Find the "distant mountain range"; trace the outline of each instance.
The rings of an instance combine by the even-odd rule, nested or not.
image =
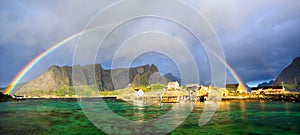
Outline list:
[[[273,80],[272,80],[268,82],[264,82],[260,84],[258,84],[258,87],[262,87],[275,85],[275,81]],[[281,84],[280,83],[280,85],[281,85]]]
[[[276,81],[265,82],[258,85],[259,87],[264,86],[270,86],[274,85],[274,86],[278,85],[282,85],[282,81],[283,82],[286,89],[292,91],[300,91],[300,57],[298,57],[294,59],[291,64],[290,64],[284,69],[281,72],[275,80]]]
[[[52,66],[40,76],[31,81],[27,82],[28,83],[23,84],[16,89],[17,95],[22,95],[22,93],[30,93],[30,91],[37,90],[50,91],[54,91],[58,90],[62,86],[67,85],[67,86],[90,85],[97,85],[98,89],[103,90],[113,90],[129,86],[128,85],[128,80],[132,86],[142,86],[140,85],[146,86],[150,84],[157,83],[165,84],[171,81],[177,81],[179,80],[170,73],[166,74],[165,76],[161,76],[158,69],[155,65],[145,65],[137,67],[129,68],[109,69],[105,69],[99,64],[94,65],[76,66],[73,67],[69,66],[65,66],[61,67],[56,65]],[[74,67],[77,76],[78,74],[82,80],[72,80],[72,71]],[[113,84],[113,79],[112,75],[117,76],[115,80],[121,82],[116,85]],[[127,74],[127,82],[119,79],[122,79],[118,76],[124,76],[124,74]],[[91,74],[93,69],[95,74]]]

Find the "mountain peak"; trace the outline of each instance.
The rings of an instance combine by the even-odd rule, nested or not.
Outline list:
[[[294,59],[292,63],[293,64],[295,64],[300,65],[300,57],[298,57]]]
[[[288,90],[300,90],[300,57],[298,57],[294,59],[291,64],[286,67],[279,75],[276,79],[275,84],[277,85],[281,85],[282,81],[283,82]]]

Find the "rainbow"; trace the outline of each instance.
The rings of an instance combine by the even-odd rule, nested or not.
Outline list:
[[[19,82],[30,69],[34,66],[43,58],[47,55],[52,52],[58,48],[62,46],[67,42],[74,39],[75,38],[82,34],[82,32],[81,32],[74,34],[53,45],[49,48],[40,54],[28,63],[13,79],[8,87],[5,89],[4,94],[8,94],[8,95],[12,94],[12,93],[16,86]]]
[[[213,52],[214,55],[224,64],[226,68],[232,75],[239,85],[245,90],[247,90],[247,87],[243,81],[234,69],[228,64],[226,60],[223,59],[218,55]]]
[[[233,76],[239,85],[241,85],[241,87],[245,90],[247,90],[247,87],[240,77],[232,67],[225,61],[221,63],[224,63],[227,69]]]
[[[40,54],[28,63],[13,79],[3,93],[6,94],[11,95],[14,90],[16,86],[20,81],[32,67],[36,65],[39,61],[52,52],[58,48],[64,45],[68,42],[78,37],[82,34],[92,31],[99,28],[100,27],[96,27],[96,28],[91,29],[84,32],[83,31],[72,35],[53,45],[49,48]],[[227,69],[233,76],[238,83],[239,84],[245,89],[247,88],[242,80],[232,67],[223,59],[219,57],[219,56],[215,54],[216,57],[224,64]]]
[[[3,93],[8,95],[12,94],[12,93],[16,86],[28,71],[34,66],[42,59],[49,54],[58,48],[62,46],[66,43],[76,38],[77,37],[81,36],[83,34],[88,33],[100,28],[106,27],[111,25],[113,24],[109,24],[107,25],[99,26],[94,28],[88,29],[84,31],[79,32],[68,37],[67,37],[61,41],[53,45],[49,48],[40,54],[28,63],[13,79]]]

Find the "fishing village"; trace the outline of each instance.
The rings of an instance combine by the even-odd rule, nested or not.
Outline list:
[[[207,100],[217,101],[220,100],[233,100],[237,101],[242,100],[256,100],[277,101],[300,102],[300,92],[291,92],[286,90],[283,83],[281,86],[275,86],[255,87],[251,88],[251,92],[250,93],[245,85],[235,84],[226,84],[225,88],[213,86],[205,86],[197,84],[188,84],[184,87],[180,86],[178,82],[169,82],[168,85],[163,88],[162,91],[152,92],[145,92],[141,89],[135,88],[133,91],[133,96],[127,95],[119,97],[118,98],[129,100],[127,99],[136,100],[141,100],[145,101],[152,100],[158,100],[163,103],[175,103],[189,101],[195,101],[204,102]]]

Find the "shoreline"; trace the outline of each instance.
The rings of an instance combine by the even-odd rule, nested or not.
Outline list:
[[[243,97],[239,96],[223,97],[221,101],[231,101],[235,102],[254,101],[259,101],[257,102],[266,101],[271,101],[292,102],[300,102],[300,94],[296,94],[298,95],[293,95],[291,98],[291,95],[274,95],[270,96],[270,95],[263,97],[258,97],[260,96],[254,97]],[[108,96],[106,97],[34,97],[26,98],[28,97],[20,98],[12,98],[16,100],[15,101],[34,100],[55,100],[70,101],[74,101],[76,100],[80,101],[84,101],[103,100],[109,100],[127,102],[123,99],[118,98],[118,96]],[[201,102],[199,101],[191,101],[194,102]],[[188,101],[183,101],[186,102],[190,102]]]
[[[225,96],[220,99],[223,101],[232,101],[236,102],[245,101],[271,101],[292,102],[300,102],[300,93],[286,93],[284,94],[265,94],[255,95],[257,94],[237,95]],[[27,97],[19,96],[12,96],[12,100],[18,101],[27,100],[55,100],[74,101],[76,100],[81,101],[87,101],[106,100],[121,101],[126,102],[127,100],[121,96],[117,95],[97,96],[79,96],[77,95],[67,96],[44,95],[42,96],[25,96]],[[164,98],[168,99],[169,97],[173,98],[178,102],[204,102],[209,100],[205,100],[211,97],[203,96],[190,97],[188,96],[175,96],[169,95],[159,96],[149,97],[149,95],[145,94],[144,96],[138,97],[127,97],[131,100],[138,99],[140,99],[146,102],[151,100],[161,102],[163,103]]]

